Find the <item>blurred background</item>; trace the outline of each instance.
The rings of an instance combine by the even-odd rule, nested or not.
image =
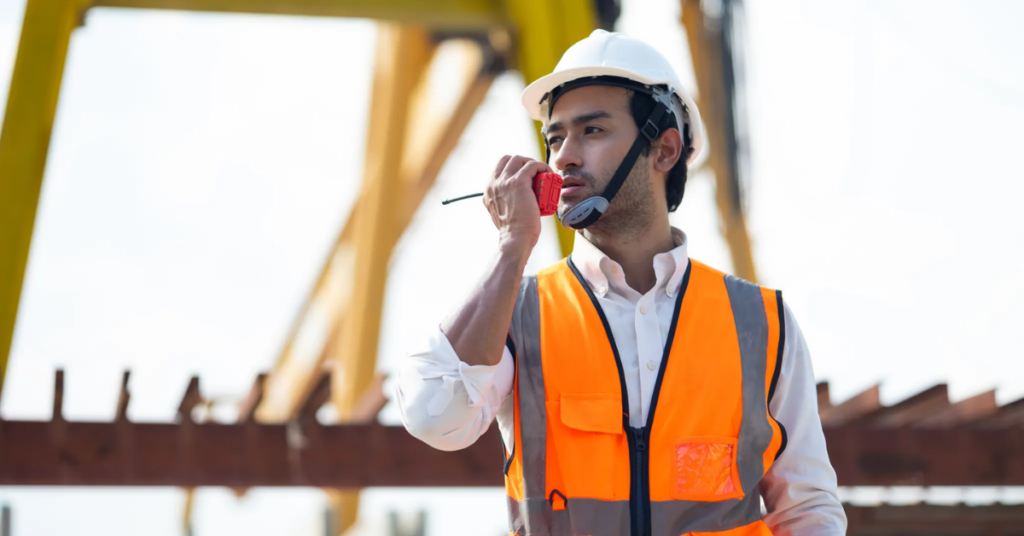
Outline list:
[[[819,407],[854,534],[1024,534],[1024,448],[1024,363],[1024,181],[1019,152],[1024,138],[1024,2],[1006,1],[596,0],[295,0],[0,0],[0,101],[7,102],[0,150],[0,359],[7,358],[0,394],[0,531],[5,535],[507,535],[498,445],[492,433],[467,453],[437,454],[397,431],[387,376],[467,293],[495,251],[496,231],[477,200],[441,207],[443,199],[480,190],[502,154],[541,157],[536,128],[518,101],[524,84],[550,71],[566,47],[601,26],[645,39],[666,54],[695,95],[709,132],[710,148],[692,169],[684,200],[671,222],[688,234],[692,258],[782,290],[809,343],[819,390]],[[571,247],[571,237],[548,218],[528,270],[554,263]]]

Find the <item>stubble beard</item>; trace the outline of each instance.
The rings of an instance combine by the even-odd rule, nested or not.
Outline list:
[[[646,157],[640,156],[627,178],[609,206],[608,211],[596,222],[585,229],[585,235],[592,235],[597,239],[614,237],[620,241],[637,240],[645,235],[655,219],[654,199]]]

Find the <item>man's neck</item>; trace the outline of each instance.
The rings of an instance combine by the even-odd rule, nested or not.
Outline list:
[[[588,228],[583,231],[583,236],[612,260],[622,267],[627,284],[642,295],[648,292],[656,285],[656,275],[653,264],[656,255],[670,251],[675,247],[670,225],[667,216],[654,219],[641,233],[624,232],[615,232],[615,225],[601,225],[592,230]]]

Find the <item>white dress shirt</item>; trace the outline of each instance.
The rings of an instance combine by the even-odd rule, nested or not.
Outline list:
[[[836,474],[829,462],[817,408],[815,383],[807,345],[790,309],[785,307],[785,342],[782,367],[770,408],[772,416],[788,430],[788,445],[763,478],[760,485],[766,508],[765,521],[775,536],[837,536],[846,534],[846,517],[837,496]],[[461,360],[440,328],[423,348],[410,354],[400,367],[395,392],[404,426],[416,437],[440,450],[457,450],[470,446],[486,431],[498,412],[506,412],[512,423],[514,364],[508,348],[496,366],[470,366]],[[641,427],[645,421],[673,314],[675,298],[689,263],[686,235],[673,228],[674,250],[654,256],[655,286],[643,296],[627,284],[621,266],[578,234],[571,258],[595,294],[607,318],[620,355],[627,391],[631,426]],[[506,445],[512,450],[514,432],[502,426],[501,432]]]

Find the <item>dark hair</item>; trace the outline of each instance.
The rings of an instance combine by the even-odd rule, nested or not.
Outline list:
[[[668,173],[666,183],[666,192],[667,208],[669,212],[674,212],[681,203],[684,193],[687,176],[687,166],[686,161],[693,150],[692,139],[688,125],[685,125],[682,134],[683,148],[679,159],[672,169]],[[630,111],[638,128],[642,128],[654,107],[655,102],[650,95],[632,90],[630,98]],[[665,114],[656,126],[663,132],[670,128],[678,128],[676,122],[674,114]],[[641,153],[645,157],[649,155],[654,142],[649,145],[645,145]]]

